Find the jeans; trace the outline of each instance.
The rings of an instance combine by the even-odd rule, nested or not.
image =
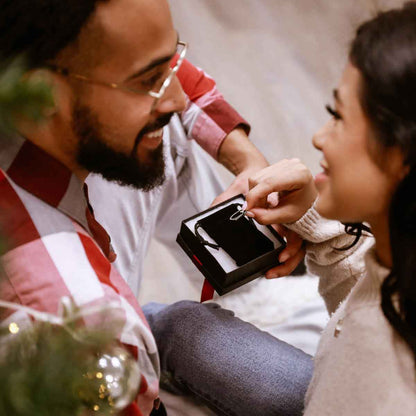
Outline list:
[[[294,416],[302,414],[304,397],[313,371],[312,357],[258,329],[254,326],[235,317],[233,312],[223,309],[215,303],[201,304],[189,301],[182,301],[168,306],[154,303],[146,304],[143,309],[157,342],[161,364],[161,387],[177,394],[190,394],[212,409],[219,416],[248,416],[287,415]]]

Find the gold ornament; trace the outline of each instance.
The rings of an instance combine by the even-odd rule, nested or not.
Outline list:
[[[83,381],[78,389],[78,393],[87,408],[97,411],[120,411],[133,402],[138,392],[140,385],[141,374],[136,360],[124,349],[118,346],[110,346],[108,350],[97,355],[87,363],[88,370],[83,377]]]

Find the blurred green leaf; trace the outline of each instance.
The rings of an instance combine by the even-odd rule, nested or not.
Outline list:
[[[46,323],[36,323],[33,327],[22,330],[16,335],[0,335],[0,403],[0,415],[21,416],[70,416],[85,415],[88,409],[85,405],[83,396],[95,398],[99,403],[97,381],[88,382],[85,378],[87,373],[93,370],[90,364],[91,358],[98,356],[102,350],[106,350],[109,340],[109,333],[95,332],[85,329],[80,329],[80,334],[90,342],[86,343],[77,341],[62,328]],[[110,406],[101,406],[99,416],[114,414]],[[81,387],[83,395],[80,394]]]
[[[24,77],[27,70],[24,59],[25,58],[19,57],[10,62],[0,64],[0,133],[8,133],[12,131],[15,125],[16,120],[20,118],[26,118],[30,120],[39,121],[43,118],[43,112],[45,108],[49,108],[54,106],[53,98],[50,86],[44,80]]]

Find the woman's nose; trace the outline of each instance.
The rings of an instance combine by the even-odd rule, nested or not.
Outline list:
[[[323,144],[324,144],[327,133],[329,123],[333,120],[329,120],[326,124],[321,127],[313,136],[312,141],[314,147],[319,150],[322,150]]]

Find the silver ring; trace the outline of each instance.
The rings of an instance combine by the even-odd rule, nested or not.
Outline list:
[[[235,212],[235,213],[231,215],[229,219],[232,221],[236,221],[238,220],[245,215],[246,211],[241,209]]]

